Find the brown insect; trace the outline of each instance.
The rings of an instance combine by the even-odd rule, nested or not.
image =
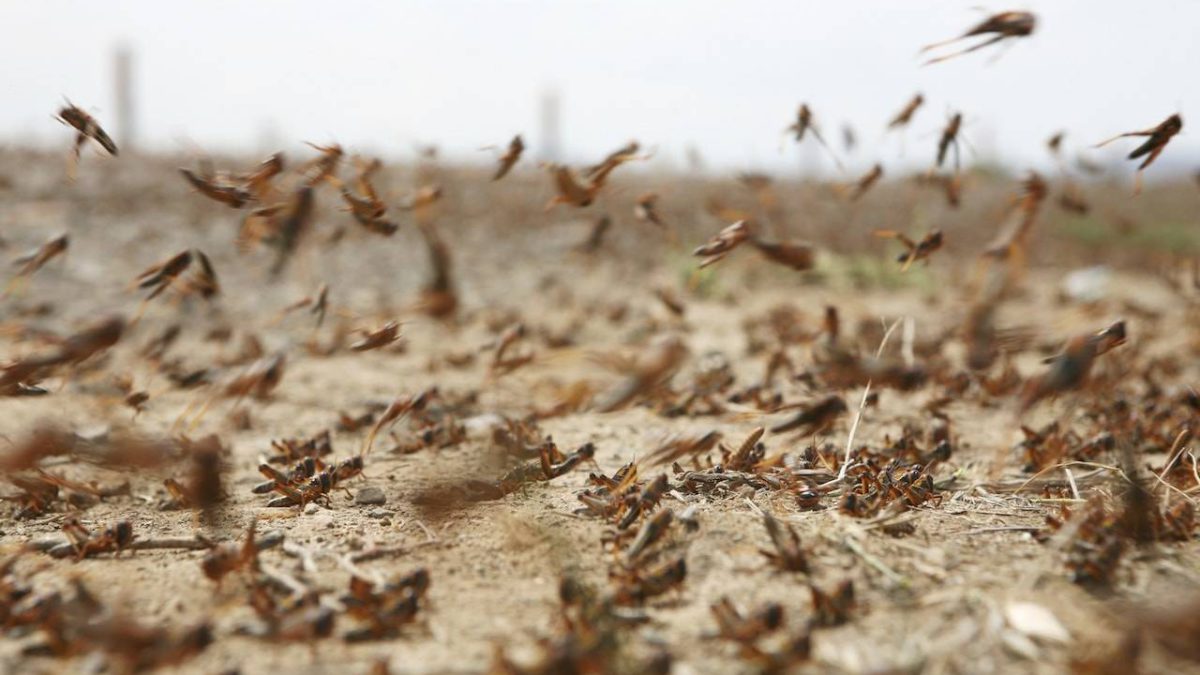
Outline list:
[[[1195,534],[1197,522],[1196,510],[1192,503],[1187,501],[1179,501],[1165,510],[1159,515],[1158,534],[1158,540],[1187,542],[1192,540]]]
[[[1126,339],[1125,321],[1119,321],[1101,331],[1093,334],[1077,336],[1068,342],[1062,353],[1052,358],[1049,371],[1027,382],[1020,395],[1019,410],[1024,412],[1043,399],[1063,392],[1080,388],[1087,382],[1094,362],[1097,357],[1124,343]]]
[[[518,353],[512,353],[515,345],[526,337],[527,331],[523,322],[516,322],[504,330],[495,340],[493,357],[489,366],[489,375],[496,376],[506,374],[532,362],[535,356],[533,352],[528,350]]]
[[[782,523],[775,518],[771,513],[763,511],[764,524],[775,550],[773,551],[759,550],[776,568],[782,571],[808,573],[809,567],[806,554],[794,529],[790,524]]]
[[[131,392],[125,395],[124,405],[133,408],[133,417],[136,418],[145,410],[146,401],[150,401],[150,393],[143,390],[138,390],[138,392]]]
[[[76,130],[76,134],[73,146],[71,158],[68,165],[68,175],[73,179],[76,166],[80,158],[82,147],[89,137],[101,145],[112,156],[118,156],[118,149],[116,145],[95,119],[87,112],[75,105],[67,101],[65,106],[60,109],[57,116],[59,121],[70,126]]]
[[[971,28],[960,36],[922,47],[919,54],[972,37],[995,34],[990,38],[960,51],[933,58],[927,61],[922,65],[928,65],[940,62],[975,51],[1011,38],[1027,37],[1034,32],[1036,25],[1036,17],[1030,12],[1010,11],[996,14]]]
[[[288,205],[287,200],[281,201],[277,200],[246,212],[238,232],[237,241],[238,250],[243,252],[248,251],[261,242],[274,241],[279,235],[281,227],[281,217]]]
[[[618,529],[624,530],[631,526],[642,514],[648,513],[655,508],[670,488],[670,484],[665,473],[646,484],[634,501],[629,504],[625,513],[617,524]],[[611,490],[614,495],[621,495],[626,480],[620,480]],[[636,480],[636,469],[630,472],[629,480]]]
[[[1122,133],[1093,147],[1099,148],[1121,138],[1143,136],[1148,137],[1146,141],[1136,148],[1128,155],[1128,159],[1135,159],[1145,156],[1146,158],[1138,167],[1135,185],[1135,194],[1139,193],[1141,189],[1143,172],[1157,159],[1171,139],[1181,131],[1183,127],[1182,117],[1178,114],[1173,114],[1156,126],[1146,130]]]
[[[378,585],[355,575],[351,577],[348,594],[342,597],[342,602],[346,607],[347,615],[361,622],[363,626],[345,634],[344,639],[349,642],[395,638],[402,626],[414,621],[430,585],[430,575],[426,569],[421,568],[393,582]]]
[[[332,635],[337,616],[332,609],[322,604],[317,594],[312,591],[298,592],[291,602],[282,605],[266,583],[257,582],[250,587],[250,604],[261,623],[257,626],[242,628],[240,632],[278,643],[309,643],[315,651],[315,641]]]
[[[627,144],[610,153],[600,162],[587,168],[584,172],[584,177],[590,180],[593,179],[602,172],[606,173],[616,166],[622,163],[639,157],[637,153],[640,149],[640,145],[638,141],[634,140],[630,140]]]
[[[180,168],[179,172],[191,186],[203,195],[213,200],[227,205],[233,208],[241,208],[254,199],[254,195],[238,185],[225,182],[214,176],[201,176],[186,168]]]
[[[286,354],[281,352],[272,356],[259,359],[251,363],[239,374],[226,383],[222,391],[223,395],[240,398],[249,395],[262,400],[267,399],[281,380],[286,370]]]
[[[643,221],[650,222],[660,227],[666,227],[662,219],[657,210],[657,203],[659,195],[653,192],[646,192],[638,197],[635,205],[634,214],[639,221]]]
[[[745,172],[739,172],[736,176],[739,183],[753,192],[760,193],[770,190],[773,180],[769,174],[755,171],[749,171]]]
[[[334,466],[327,466],[317,460],[306,460],[301,462],[301,466],[312,463],[320,470],[305,481],[303,474],[291,473],[286,475],[264,463],[259,466],[259,471],[271,481],[270,490],[282,495],[266,503],[268,507],[304,506],[310,502],[317,501],[330,505],[329,494],[348,480],[361,474],[364,463],[363,457],[359,455],[343,460]]]
[[[49,240],[41,246],[14,259],[13,264],[19,266],[16,276],[18,278],[31,276],[48,262],[54,258],[66,252],[69,245],[69,239],[67,235],[63,234]]]
[[[810,625],[828,627],[841,625],[849,621],[850,614],[856,606],[853,582],[848,579],[839,583],[831,592],[823,590],[812,584],[809,585],[812,596],[812,606],[814,613],[810,620]]]
[[[287,472],[280,471],[268,465],[260,465],[259,472],[269,479],[254,486],[251,491],[256,494],[265,494],[276,491],[277,486],[281,484],[296,487],[305,483],[319,472],[326,470],[327,466],[320,458],[319,450],[313,447],[314,453],[306,455],[298,455],[299,458]]]
[[[1021,190],[1014,207],[1019,217],[995,237],[985,248],[983,257],[1011,261],[1012,269],[1017,270],[1022,266],[1029,235],[1036,221],[1042,205],[1049,192],[1049,187],[1039,174],[1031,171],[1029,175],[1021,184]]]
[[[802,103],[798,109],[795,121],[788,127],[784,130],[793,134],[797,143],[802,142],[806,133],[811,132],[823,146],[825,143],[814,123],[813,114],[807,104]]]
[[[761,673],[785,673],[794,671],[799,665],[808,661],[811,657],[811,635],[809,627],[804,627],[788,637],[780,646],[772,650],[766,650],[756,647],[748,651],[746,657]]]
[[[806,134],[810,133],[826,151],[841,170],[841,162],[824,139],[816,125],[814,115],[806,103],[802,103],[797,111],[795,121],[785,129],[785,133],[790,133],[794,135],[794,140],[798,143],[802,142]]]
[[[307,307],[309,313],[316,316],[316,326],[319,327],[323,324],[328,308],[328,296],[329,288],[327,284],[322,284],[317,291],[316,297],[308,296],[301,299],[284,308],[280,313],[278,320],[282,320],[282,318],[293,311]]]
[[[91,138],[101,145],[110,155],[118,156],[118,147],[92,116],[77,106],[68,101],[66,106],[60,109],[57,119],[66,124],[76,129],[79,134],[85,138]],[[78,145],[83,141],[76,141]]]
[[[198,269],[192,276],[179,282],[179,292],[183,295],[194,293],[205,299],[210,299],[220,293],[220,286],[210,259],[200,250],[186,250],[143,271],[134,281],[138,288],[151,289],[144,302],[148,302],[159,295],[176,282],[191,265],[194,259],[198,264]]]
[[[678,461],[688,456],[692,458],[713,449],[721,439],[721,431],[712,430],[702,434],[677,434],[669,437],[646,455],[646,461],[648,466],[658,466]]]
[[[328,294],[329,288],[327,284],[322,284],[318,290],[317,298],[309,312],[313,314],[317,317],[316,324],[319,328],[323,322],[325,318],[328,306]]]
[[[750,227],[748,221],[740,220],[723,229],[705,244],[695,249],[692,255],[704,258],[699,267],[703,268],[720,261],[735,248],[747,240],[750,236]]]
[[[349,346],[351,350],[360,352],[378,349],[394,342],[400,338],[400,324],[396,321],[392,321],[373,331],[363,331],[363,338]]]
[[[856,201],[860,198],[878,182],[882,178],[884,171],[881,164],[877,163],[857,181],[849,197],[850,201]]]
[[[807,243],[791,242],[773,242],[757,237],[752,237],[749,242],[763,257],[772,262],[783,265],[797,271],[805,271],[813,268],[815,264],[815,249]]]
[[[588,235],[587,239],[576,247],[578,251],[589,254],[599,250],[603,242],[604,237],[611,226],[612,221],[609,215],[604,214],[594,221]]]
[[[624,556],[626,565],[633,565],[643,553],[647,552],[652,546],[663,539],[674,520],[674,513],[669,509],[663,508],[656,512],[654,516],[645,521],[630,545],[625,551]]]
[[[193,252],[198,266],[190,276],[183,279],[179,285],[178,291],[183,295],[195,294],[204,299],[209,300],[220,294],[221,287],[216,274],[215,269],[207,255],[198,249],[194,249]]]
[[[902,263],[901,271],[905,273],[914,262],[920,260],[928,261],[928,257],[941,248],[943,244],[943,235],[940,229],[933,229],[918,242],[914,242],[904,234],[893,230],[875,230],[874,235],[878,237],[895,239],[905,246],[906,250],[897,257],[897,262]]]
[[[759,464],[765,458],[765,445],[759,441],[767,430],[763,427],[756,427],[742,442],[734,451],[722,445],[722,465],[734,471],[741,471],[752,472],[756,470]]]
[[[375,438],[383,428],[412,413],[424,410],[429,401],[434,395],[434,390],[427,389],[422,391],[414,396],[408,396],[397,398],[386,408],[375,424],[365,440],[360,455],[366,455],[371,451]]]
[[[549,211],[559,204],[567,204],[582,208],[590,205],[605,184],[610,174],[619,166],[630,161],[647,159],[650,155],[638,155],[639,144],[632,140],[629,144],[609,154],[602,162],[586,169],[582,181],[568,167],[552,164],[544,164],[545,168],[553,173],[556,187],[559,194],[547,203],[545,210]]]
[[[960,168],[960,160],[959,135],[962,123],[962,112],[953,114],[943,129],[939,138],[937,149],[935,166],[940,168],[944,163],[947,153],[950,148],[954,149],[955,169],[956,173]]]
[[[1083,193],[1082,189],[1079,184],[1068,180],[1063,183],[1059,195],[1057,203],[1064,210],[1079,215],[1085,215],[1089,212],[1091,208]]]
[[[639,480],[639,474],[636,462],[629,462],[621,467],[610,476],[597,473],[589,473],[588,483],[597,487],[580,492],[576,497],[585,505],[576,513],[586,513],[607,519],[620,517],[623,509],[627,516],[620,519],[623,525],[618,528],[624,530],[637,519],[639,513],[628,515],[635,508],[640,511],[637,501],[637,492]],[[665,474],[659,477],[665,482],[666,478]],[[642,490],[649,490],[648,485]],[[508,442],[515,442],[514,438]]]
[[[18,507],[14,515],[19,519],[31,518],[39,516],[51,509],[60,498],[60,486],[55,482],[48,479],[48,474],[39,472],[33,475],[26,475],[13,473],[6,476],[6,480],[19,490],[17,494],[5,497],[5,501],[13,501]],[[69,496],[66,501],[70,503]]]
[[[1060,157],[1062,143],[1065,137],[1066,132],[1060,131],[1052,135],[1046,142],[1047,148],[1051,154],[1057,158]]]
[[[498,159],[498,166],[496,171],[492,178],[493,181],[498,181],[508,174],[512,168],[519,160],[525,148],[522,137],[518,134],[511,139],[506,150]]]
[[[771,433],[783,433],[803,428],[805,435],[816,434],[828,429],[838,417],[847,412],[848,408],[842,398],[835,394],[826,397],[803,409],[791,418],[772,427]]]
[[[328,429],[307,438],[296,438],[272,439],[271,446],[277,454],[269,457],[267,461],[279,463],[287,463],[306,458],[319,458],[333,453],[332,438]],[[356,429],[346,429],[352,431]]]
[[[201,510],[205,520],[211,520],[215,510],[225,498],[222,475],[224,470],[222,458],[226,451],[217,436],[208,436],[200,441],[190,443],[187,449],[191,467],[185,484],[168,477],[163,483],[174,501],[169,506]]]
[[[125,320],[119,316],[109,316],[68,337],[60,343],[55,351],[42,355],[35,355],[18,360],[3,367],[0,373],[0,392],[7,392],[41,376],[58,366],[79,363],[112,346],[119,340],[125,329]]]
[[[340,431],[353,432],[371,425],[375,422],[377,412],[373,410],[369,410],[359,415],[355,416],[339,410],[337,428]]]
[[[62,342],[53,360],[63,363],[78,363],[105,349],[109,348],[119,340],[125,328],[125,321],[122,317],[113,315],[97,321],[79,332],[72,335]]]
[[[111,553],[117,555],[131,544],[135,536],[130,521],[121,520],[101,531],[92,531],[81,525],[75,517],[69,517],[62,526],[63,532],[68,536],[67,552],[74,554],[78,561],[95,554],[102,553]],[[61,548],[51,549],[50,554],[60,557]]]
[[[190,265],[192,261],[192,250],[185,250],[160,263],[155,264],[138,275],[134,282],[138,288],[147,288],[152,289],[144,301],[149,301],[164,292]]]
[[[819,365],[844,361],[854,359],[854,355],[840,342],[840,317],[837,307],[828,304],[823,313],[821,333],[812,346],[811,355],[814,362]]]
[[[923,94],[917,92],[905,105],[889,122],[887,126],[888,129],[902,128],[907,126],[911,121],[915,113],[921,106],[924,102]]]
[[[265,201],[274,192],[270,182],[285,169],[285,158],[282,152],[277,152],[259,164],[255,170],[249,174],[241,177],[239,181],[244,185],[245,189],[253,195],[260,201]]]
[[[1102,498],[1090,499],[1071,520],[1074,532],[1066,545],[1066,556],[1065,563],[1071,580],[1075,583],[1087,586],[1109,586],[1115,579],[1118,567],[1126,549],[1126,538],[1123,526],[1123,513],[1108,506]],[[1047,524],[1052,530],[1061,527],[1065,519],[1071,515],[1071,511],[1064,507],[1061,512],[1062,520],[1054,516],[1046,516]],[[1041,537],[1048,540],[1048,533],[1043,532]]]
[[[455,497],[461,499],[462,490],[466,490],[466,499],[470,501],[485,501],[499,499],[520,489],[530,483],[548,481],[566,474],[573,470],[583,462],[592,461],[595,453],[595,446],[591,443],[586,443],[569,454],[563,454],[552,440],[548,439],[539,446],[539,459],[517,465],[497,479],[491,480],[468,480],[460,487],[455,487]]]
[[[683,556],[666,561],[644,571],[636,570],[627,573],[614,593],[614,602],[619,605],[642,605],[647,600],[665,593],[682,585],[687,576],[687,565]]]
[[[205,576],[211,580],[220,584],[225,576],[235,571],[244,570],[253,574],[259,570],[258,553],[260,549],[256,537],[256,521],[251,521],[242,542],[232,541],[212,546],[201,560],[201,568]]]
[[[313,212],[314,194],[312,185],[303,185],[295,192],[290,200],[279,214],[278,227],[276,231],[275,243],[277,248],[277,257],[272,269],[272,274],[278,275],[290,260],[301,239],[309,228]]]
[[[628,366],[628,374],[622,381],[597,399],[595,406],[599,412],[610,412],[624,407],[640,397],[652,394],[664,387],[683,364],[689,353],[688,347],[678,338],[672,335],[665,335],[656,340],[645,353],[639,354],[637,359]]]
[[[458,297],[452,277],[452,261],[449,248],[432,225],[426,224],[417,227],[427,247],[431,268],[429,277],[421,291],[419,302],[419,310],[432,317],[440,319],[448,319],[454,316],[458,307]]]
[[[570,168],[560,165],[551,165],[547,168],[552,172],[558,194],[547,203],[544,210],[548,212],[559,204],[566,204],[581,208],[591,205],[615,164],[600,169],[589,181],[582,183]]]
[[[356,158],[358,173],[355,183],[361,196],[355,194],[338,181],[340,193],[356,221],[369,231],[389,237],[398,230],[398,226],[385,218],[387,208],[378,195],[370,179],[372,174],[382,166],[378,159],[363,163]]]
[[[429,208],[441,199],[444,193],[440,185],[424,185],[418,188],[402,202],[399,208],[409,211],[415,211],[421,214],[428,212]]]
[[[303,171],[315,170],[306,183],[306,187],[314,187],[323,181],[327,181],[337,187],[338,183],[335,175],[344,155],[344,150],[340,145],[335,143],[328,146],[317,145],[310,142],[308,145],[320,153],[318,157],[308,162]]]
[[[681,318],[685,316],[686,312],[686,306],[680,298],[676,295],[674,291],[667,287],[658,287],[653,290],[655,296],[662,304],[673,316]]]
[[[718,627],[718,633],[721,638],[747,645],[751,645],[762,637],[773,632],[784,624],[784,608],[778,603],[768,603],[757,611],[744,617],[728,598],[723,598],[709,607]]]
[[[68,582],[74,591],[73,597],[65,598],[58,592],[31,599],[31,616],[21,617],[23,623],[37,624],[43,636],[43,642],[26,645],[26,654],[72,658],[85,655],[96,660],[98,666],[109,672],[132,673],[179,666],[205,650],[214,640],[210,623],[203,622],[184,630],[142,623],[132,618],[126,609],[106,607],[77,577]]]

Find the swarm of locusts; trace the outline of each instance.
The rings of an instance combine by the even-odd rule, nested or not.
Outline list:
[[[1110,289],[1096,221],[1127,245],[1152,238],[1129,213],[1152,200],[1092,187],[1093,159],[1067,160],[1076,138],[1063,130],[1047,141],[1054,169],[992,179],[972,167],[970,110],[933,120],[919,91],[876,120],[881,135],[925,133],[918,174],[873,155],[852,174],[842,168],[861,138],[843,125],[844,157],[826,142],[821,102],[800,103],[784,132],[797,145],[815,140],[840,168],[838,180],[815,185],[748,170],[729,180],[666,180],[652,169],[657,149],[634,139],[581,163],[534,162],[523,133],[504,133],[483,170],[445,165],[432,145],[401,167],[330,140],[252,160],[191,155],[168,172],[157,157],[118,152],[103,115],[66,102],[56,118],[70,128],[65,227],[17,224],[0,239],[12,265],[0,305],[0,402],[7,413],[0,434],[0,671],[134,672],[181,667],[216,673],[273,668],[384,673],[413,666],[492,673],[887,672],[1024,670],[1037,658],[1078,673],[1181,671],[1199,664],[1197,512],[1200,495],[1200,254],[1180,244],[1128,288]],[[1035,35],[1036,16],[1010,10],[920,52],[974,42],[931,63]],[[1109,139],[1138,138],[1136,184],[1184,127],[1175,113],[1158,125]],[[109,178],[134,166],[152,169],[157,183]],[[1,174],[0,195],[20,202],[28,191]],[[1064,246],[1064,232],[1087,230],[1089,246]],[[42,187],[22,213],[48,213]],[[152,227],[112,223],[112,214],[155,221]],[[1088,268],[1045,284],[1063,264]],[[87,147],[109,155],[81,161]]]

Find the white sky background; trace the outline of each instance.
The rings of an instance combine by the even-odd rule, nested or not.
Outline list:
[[[491,161],[475,148],[522,133],[535,152],[538,146],[538,96],[549,85],[561,91],[563,144],[568,159],[591,160],[633,137],[658,150],[660,157],[682,167],[686,145],[695,144],[709,165],[718,169],[795,168],[801,150],[779,151],[781,134],[801,100],[810,103],[827,138],[840,149],[840,126],[847,121],[858,131],[860,146],[851,167],[879,160],[894,166],[901,154],[899,138],[883,138],[883,125],[916,90],[928,99],[906,137],[906,161],[923,165],[932,159],[936,132],[952,108],[965,112],[967,137],[983,157],[999,156],[1018,169],[1045,162],[1044,139],[1064,127],[1071,149],[1121,132],[1152,126],[1177,110],[1184,115],[1185,129],[1159,161],[1184,169],[1200,163],[1200,142],[1188,133],[1189,113],[1200,114],[1200,91],[1194,78],[1200,62],[1200,2],[1193,0],[1055,0],[989,8],[1034,10],[1040,22],[1033,37],[1014,41],[994,63],[993,48],[923,69],[915,53],[921,44],[956,35],[984,17],[977,0],[708,1],[689,0],[341,2],[306,0],[268,2],[131,0],[123,2],[9,1],[0,5],[0,142],[69,145],[69,132],[50,119],[65,94],[115,128],[111,52],[122,41],[134,49],[139,145],[155,149],[261,152],[265,136],[290,149],[300,140],[329,141],[395,158],[411,156],[415,142],[435,142],[449,157]],[[1110,161],[1133,148],[1131,141],[1099,155]]]

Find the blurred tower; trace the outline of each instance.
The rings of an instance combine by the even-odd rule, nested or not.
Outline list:
[[[280,151],[283,149],[285,143],[283,134],[277,121],[271,118],[264,118],[259,121],[256,143],[259,154],[269,154]]]
[[[800,176],[804,179],[815,179],[822,173],[822,157],[818,142],[810,134],[806,134],[804,141],[797,144],[793,137],[791,141],[797,152]]]
[[[556,87],[549,87],[543,91],[540,104],[540,138],[539,157],[542,161],[551,162],[559,162],[561,154],[561,139],[560,96]]]
[[[117,141],[123,151],[131,151],[136,143],[136,123],[133,85],[132,62],[133,58],[131,50],[125,45],[119,45],[114,49],[113,56],[114,80],[113,79],[116,122]]]
[[[703,155],[697,146],[693,143],[689,143],[686,147],[685,153],[688,169],[692,174],[700,174],[705,172],[706,168],[706,164]]]

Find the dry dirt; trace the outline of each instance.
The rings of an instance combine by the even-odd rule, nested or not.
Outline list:
[[[344,620],[328,639],[279,645],[234,633],[254,618],[237,574],[218,587],[200,572],[201,551],[143,551],[71,561],[30,553],[17,566],[41,589],[78,576],[103,599],[145,621],[180,627],[211,619],[217,640],[181,672],[363,672],[385,657],[393,673],[486,671],[497,644],[518,664],[538,659],[537,640],[557,634],[558,582],[566,573],[604,591],[613,556],[601,546],[610,524],[576,513],[589,471],[611,472],[649,453],[669,433],[719,431],[729,446],[787,416],[740,409],[722,414],[668,417],[640,404],[612,413],[576,411],[539,423],[564,452],[594,442],[596,464],[495,500],[435,508],[417,506],[418,496],[463,478],[496,476],[489,422],[549,407],[559,386],[586,380],[599,392],[619,381],[597,355],[636,354],[661,333],[681,335],[690,354],[675,382],[681,390],[706,354],[727,357],[740,387],[761,378],[766,354],[749,354],[743,322],[782,304],[797,308],[815,332],[824,305],[835,304],[863,352],[878,346],[877,326],[910,316],[919,341],[961,321],[975,252],[989,234],[1013,181],[984,180],[962,213],[947,210],[936,194],[889,182],[851,209],[814,184],[782,184],[781,231],[822,244],[819,272],[802,274],[767,266],[740,250],[689,291],[690,250],[724,225],[702,211],[706,195],[745,198],[735,182],[628,173],[602,202],[584,211],[540,212],[551,186],[530,168],[494,185],[479,171],[424,168],[446,193],[434,220],[451,249],[462,306],[456,321],[437,322],[410,309],[429,265],[409,217],[390,240],[363,233],[323,188],[314,229],[280,279],[269,276],[270,252],[239,253],[234,242],[239,213],[194,195],[172,171],[179,159],[84,157],[78,183],[65,184],[60,157],[10,151],[2,166],[7,186],[0,194],[0,230],[6,259],[66,231],[71,249],[1,301],[4,358],[45,350],[44,336],[25,327],[63,335],[108,312],[136,315],[141,297],[129,284],[146,267],[188,246],[211,255],[224,291],[213,303],[156,298],[101,365],[45,380],[49,396],[0,399],[0,433],[7,444],[48,423],[90,435],[131,430],[150,436],[217,434],[228,448],[225,502],[211,525],[189,511],[159,511],[163,479],[181,470],[114,471],[51,460],[51,470],[104,485],[130,481],[132,495],[106,499],[77,515],[90,528],[129,518],[139,539],[189,536],[236,539],[251,520],[313,554],[314,570],[279,547],[262,553],[264,563],[338,597],[351,575],[336,557],[379,547],[399,549],[392,555],[358,564],[365,574],[389,578],[423,567],[433,578],[427,605],[397,639],[348,645],[337,636],[354,624]],[[624,642],[631,660],[669,649],[676,673],[751,672],[733,644],[717,639],[709,606],[725,595],[745,609],[778,600],[795,629],[811,614],[809,580],[823,587],[852,578],[858,605],[847,625],[814,631],[812,660],[798,672],[1061,672],[1071,660],[1111,647],[1123,628],[1122,607],[1180,594],[1200,585],[1200,549],[1195,540],[1129,551],[1111,591],[1091,591],[1069,581],[1061,550],[1018,528],[1040,526],[1060,506],[1035,486],[1020,492],[998,486],[1026,479],[1014,450],[1021,424],[1078,423],[1081,397],[1074,394],[1018,416],[1013,396],[948,403],[954,454],[934,472],[943,500],[910,511],[913,534],[893,538],[870,521],[839,513],[836,496],[825,496],[822,510],[801,511],[792,493],[744,490],[713,498],[674,493],[662,503],[680,513],[693,504],[699,531],[672,530],[671,544],[687,555],[686,583],[647,604],[648,623],[628,629]],[[1051,217],[1018,295],[1004,306],[1002,323],[1029,327],[1047,347],[1125,317],[1138,359],[1174,354],[1182,367],[1165,386],[1194,386],[1198,379],[1196,302],[1174,292],[1122,245],[1066,242]],[[381,436],[349,491],[378,486],[387,497],[384,506],[357,506],[346,492],[334,492],[329,508],[269,508],[251,489],[272,439],[307,436],[331,428],[336,458],[358,453],[367,431],[337,432],[338,411],[358,413],[434,386],[448,399],[478,394],[466,408],[467,440],[449,447],[394,454],[395,439]],[[139,354],[141,346],[175,322],[184,332],[169,354],[196,368],[238,353],[247,334],[288,357],[284,378],[267,400],[218,398],[195,425],[179,416],[210,398],[207,390],[179,390]],[[942,393],[933,385],[908,393],[885,390],[864,414],[854,444],[881,447],[908,423],[924,431],[931,419],[922,406]],[[932,224],[947,230],[948,248],[903,277],[893,267],[894,246],[868,237],[869,228],[886,225],[917,232]],[[772,571],[758,549],[770,546],[759,514],[763,509],[794,525],[810,555],[811,576]],[[330,341],[336,326],[377,327],[394,318],[403,321],[403,342],[378,351],[310,355],[306,340]],[[1069,265],[1121,260],[1105,300],[1084,306],[1057,294]],[[518,318],[526,324],[533,362],[503,376],[489,376],[487,344]],[[1070,635],[1065,642],[1030,638],[1006,623],[1005,610],[1015,600],[1050,608]],[[0,518],[0,542],[5,550],[60,533],[64,509],[20,521],[7,504]],[[0,640],[0,671],[62,673],[96,663],[21,656],[34,635]],[[852,413],[817,437],[767,433],[767,452],[797,454],[811,443],[845,444]],[[644,186],[664,192],[664,214],[680,241],[630,216],[632,199]],[[330,284],[330,317],[318,332],[303,310],[279,319],[280,310],[323,284]],[[601,210],[615,216],[610,240],[591,256],[572,251]],[[112,376],[125,375],[151,396],[140,415],[123,406]],[[1111,472],[1074,467],[1083,496],[1119,487]],[[380,182],[390,196],[404,193],[419,180],[412,166],[387,170]],[[1189,665],[1147,645],[1145,671],[1184,671]],[[779,385],[787,402],[811,401],[826,392],[790,382]],[[682,318],[670,314],[652,291],[672,287],[687,307]],[[1025,377],[1044,369],[1034,349],[1015,359]],[[1186,204],[1187,196],[1147,192],[1140,202]],[[202,339],[220,325],[234,329],[227,343]],[[809,365],[806,345],[788,349],[801,370]],[[953,339],[943,349],[951,363],[961,362],[961,346]],[[474,362],[455,368],[444,356],[474,353]],[[853,413],[863,389],[844,391]],[[325,241],[341,225],[349,229],[337,245]],[[563,335],[574,344],[552,347],[546,337]],[[888,352],[898,357],[903,340],[897,332]],[[1124,204],[1123,184],[1106,198]],[[1164,463],[1156,454],[1138,458],[1145,465]],[[646,477],[671,469],[643,466]]]

